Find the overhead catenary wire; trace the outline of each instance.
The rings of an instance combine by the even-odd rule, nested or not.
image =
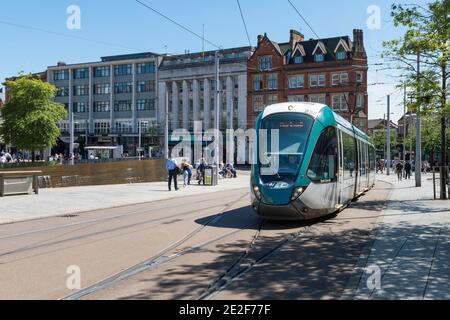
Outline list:
[[[251,37],[250,39],[248,28],[246,22],[241,5],[240,4],[240,0],[236,0],[237,2],[240,13],[244,26],[246,34],[249,44],[250,48],[252,46],[251,41]]]
[[[87,38],[70,34],[61,33],[37,27],[9,22],[9,21],[0,20],[0,24],[7,25],[12,27],[35,31],[55,35],[61,37],[63,37],[75,39],[89,42],[108,46],[113,47],[119,47],[125,49],[137,51],[146,51],[140,48],[135,48],[128,46],[120,44]]]
[[[222,47],[206,39],[194,31],[178,22],[164,14],[145,3],[139,0],[135,0],[135,1],[143,6],[149,10],[150,10],[167,20],[171,22],[189,33],[202,40],[214,47],[220,50],[222,49]]]

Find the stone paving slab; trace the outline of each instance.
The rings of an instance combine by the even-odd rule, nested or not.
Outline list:
[[[432,200],[432,182],[424,176],[422,188],[415,188],[414,180],[398,182],[395,176],[379,176],[378,179],[393,184],[393,189],[382,218],[378,222],[378,232],[369,255],[362,256],[353,276],[342,299],[410,300],[415,299],[449,299],[450,293],[450,201]],[[370,290],[367,284],[372,274],[365,271],[377,266],[381,272],[381,290]]]
[[[0,224],[5,224],[57,216],[63,216],[98,210],[165,200],[181,197],[187,197],[211,193],[244,188],[249,188],[249,174],[241,171],[237,179],[233,179],[219,180],[219,185],[215,187],[199,186],[195,184],[186,188],[182,188],[178,191],[168,192],[167,182],[119,185],[77,187],[48,189],[41,189],[39,195],[30,195],[8,196],[0,199]],[[179,186],[183,184],[179,182]]]

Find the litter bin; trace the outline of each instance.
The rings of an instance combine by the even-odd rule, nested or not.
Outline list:
[[[205,168],[204,186],[217,186],[218,184],[218,167],[216,166],[209,166]]]

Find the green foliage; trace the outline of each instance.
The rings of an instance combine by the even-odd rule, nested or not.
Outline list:
[[[57,90],[55,86],[29,76],[24,76],[14,81],[9,81],[5,84],[10,90],[10,98],[1,111],[3,122],[0,126],[0,134],[5,142],[23,150],[27,150],[33,152],[39,151],[54,146],[57,142],[57,140],[60,135],[60,131],[57,125],[59,121],[67,118],[67,112],[63,105],[56,103],[52,101],[56,94]]]
[[[413,4],[393,4],[391,14],[395,26],[401,26],[407,29],[402,38],[385,42],[385,56],[390,58],[393,62],[398,64],[397,68],[403,70],[406,84],[415,91],[415,103],[410,105],[411,111],[440,116],[450,114],[450,107],[447,101],[449,94],[448,82],[450,77],[449,63],[450,53],[450,0],[435,0],[424,6]],[[420,54],[421,66],[421,71],[417,77],[417,54]]]

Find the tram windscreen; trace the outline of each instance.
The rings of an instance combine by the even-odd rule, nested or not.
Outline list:
[[[262,121],[260,134],[267,135],[267,143],[260,144],[259,159],[260,172],[261,176],[268,176],[277,177],[282,180],[286,177],[296,177],[301,166],[309,137],[314,121],[312,117],[304,114],[298,114],[291,113],[287,114],[277,114],[270,116]],[[276,137],[277,131],[279,135],[279,146],[273,146],[273,137],[276,141]]]

